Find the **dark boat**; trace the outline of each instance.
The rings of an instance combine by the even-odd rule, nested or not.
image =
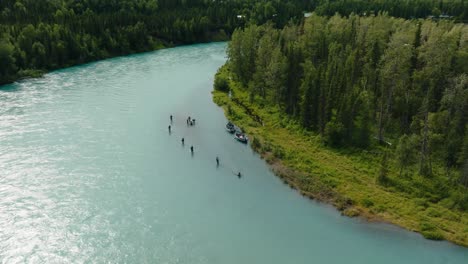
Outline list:
[[[236,127],[230,122],[229,121],[226,125],[226,129],[228,132],[232,134],[232,133],[236,132]]]
[[[247,137],[244,133],[238,132],[235,133],[235,138],[239,141],[243,143],[247,143],[248,142],[248,138]]]

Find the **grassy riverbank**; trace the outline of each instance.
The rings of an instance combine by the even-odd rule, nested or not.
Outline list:
[[[221,72],[227,81],[231,92],[231,99],[228,93],[217,91],[213,91],[213,100],[224,109],[227,117],[246,132],[251,139],[251,146],[267,161],[278,176],[283,179],[286,184],[296,189],[304,196],[333,204],[345,215],[352,217],[361,216],[372,221],[382,221],[389,222],[420,233],[427,238],[438,240],[445,239],[464,246],[468,246],[468,213],[460,210],[451,209],[442,202],[432,203],[430,197],[419,197],[400,190],[407,188],[419,188],[414,183],[423,186],[433,184],[422,176],[415,176],[406,182],[408,186],[384,187],[376,183],[376,178],[379,173],[381,160],[378,148],[371,151],[359,150],[338,150],[324,146],[319,135],[304,130],[294,121],[289,119],[276,108],[251,99],[246,91],[240,88],[240,84],[232,80],[226,68]],[[390,179],[397,176],[399,172],[395,164],[390,164],[388,174]],[[400,181],[399,185],[404,185],[405,181]]]

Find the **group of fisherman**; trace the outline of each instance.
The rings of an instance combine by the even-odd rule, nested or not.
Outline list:
[[[186,121],[188,126],[192,126],[195,125],[195,119],[193,119],[189,116]]]
[[[187,121],[187,125],[191,126],[195,125],[195,119],[194,119],[189,116],[186,121]],[[220,162],[219,158],[217,155],[216,158],[216,164],[218,168],[220,164]],[[194,154],[194,149],[193,144],[190,148],[192,155]],[[242,175],[240,171],[235,175],[238,176],[240,179],[242,176]],[[174,116],[170,115],[170,121],[172,125],[173,122],[173,117]],[[183,138],[181,139],[182,145],[185,145],[185,139]],[[171,124],[170,126],[169,124],[168,129],[169,133],[171,133]]]
[[[188,126],[193,126],[195,125],[195,121],[197,121],[189,116],[186,121]],[[170,121],[172,125],[173,120],[173,116],[171,114],[170,117]],[[168,126],[169,133],[171,133],[171,125]]]
[[[190,118],[191,117],[188,117],[187,122],[188,125],[190,123],[192,125],[194,124],[195,120]],[[194,149],[193,144],[190,148],[192,154],[194,153]],[[174,116],[170,115],[170,121],[172,125],[173,122],[173,117]],[[169,125],[168,128],[169,133],[171,133],[171,125]],[[183,146],[185,143],[185,139],[183,138],[181,140]]]

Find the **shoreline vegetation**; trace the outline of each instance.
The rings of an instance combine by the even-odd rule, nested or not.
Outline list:
[[[362,17],[356,15],[324,17],[313,14],[300,25],[287,25],[280,30],[269,24],[258,26],[254,25],[235,31],[228,45],[228,60],[215,75],[213,101],[224,108],[226,116],[250,136],[252,148],[260,154],[282,180],[305,196],[332,204],[348,217],[361,216],[371,220],[389,222],[420,233],[426,238],[434,240],[446,240],[468,247],[468,117],[468,26],[447,21],[441,22],[429,20],[406,20],[385,15]]]
[[[241,90],[237,82],[229,80],[231,98],[227,92],[213,90],[213,102],[224,109],[226,117],[242,129],[250,138],[250,146],[267,162],[274,173],[286,184],[300,193],[304,197],[333,205],[337,209],[344,215],[350,217],[362,217],[369,221],[386,222],[400,226],[408,230],[420,233],[426,238],[434,240],[446,240],[468,248],[468,213],[455,210],[451,210],[422,198],[412,198],[392,190],[382,187],[375,183],[380,161],[378,151],[355,151],[337,150],[323,146],[320,136],[302,130],[292,121],[284,127],[286,120],[279,121],[279,110],[271,107],[259,107],[249,102],[249,95]],[[390,173],[397,174],[398,170],[391,170]],[[224,72],[225,76],[229,76],[229,72]]]

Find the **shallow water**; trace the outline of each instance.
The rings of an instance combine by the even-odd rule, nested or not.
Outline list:
[[[226,121],[222,111],[210,100],[214,73],[225,61],[225,42],[175,48],[103,61],[53,72],[40,79],[33,79],[0,88],[0,263],[102,263],[107,262],[130,263],[394,263],[468,263],[468,249],[447,243],[425,240],[421,236],[390,225],[367,223],[361,220],[342,217],[335,209],[305,199],[285,185],[270,172],[266,164],[245,145],[238,143],[223,129]],[[194,127],[187,127],[186,118],[190,115],[198,120]],[[173,114],[172,134],[168,133],[169,117]],[[239,180],[234,174],[240,169],[244,176]],[[221,165],[216,168],[215,156],[220,157]],[[188,149],[192,144],[195,150],[193,157]],[[179,141],[185,137],[185,147]]]

